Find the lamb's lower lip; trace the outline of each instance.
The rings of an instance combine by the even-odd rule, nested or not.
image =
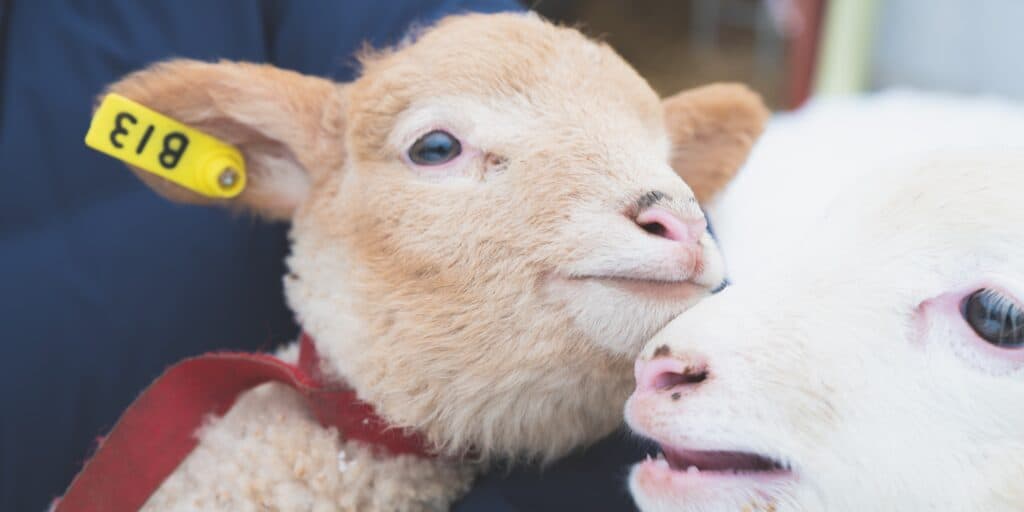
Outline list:
[[[576,280],[587,280],[599,282],[610,287],[635,295],[661,300],[685,299],[709,292],[707,287],[696,283],[691,280],[682,280],[672,281],[612,276],[583,276],[572,278]]]

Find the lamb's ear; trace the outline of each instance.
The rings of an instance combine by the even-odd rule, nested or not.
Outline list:
[[[699,202],[704,205],[726,186],[743,164],[752,146],[761,132],[770,113],[758,95],[743,85],[735,84],[713,84],[678,93],[662,101],[667,129],[672,143],[672,166],[693,190]]]
[[[159,64],[130,75],[111,86],[110,90],[238,147],[246,160],[247,186],[237,197],[226,201],[208,198],[137,168],[131,168],[143,181],[162,195],[175,201],[204,204],[219,203],[239,206],[272,218],[287,219],[308,193],[311,184],[319,175],[339,168],[343,163],[344,99],[341,85],[324,79],[307,76],[266,65],[227,62],[211,63],[186,60],[175,60]]]

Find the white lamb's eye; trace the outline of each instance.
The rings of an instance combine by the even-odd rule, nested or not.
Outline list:
[[[965,298],[961,306],[961,313],[964,319],[979,337],[991,344],[1000,348],[1015,349],[1024,347],[1024,312],[1016,301],[1000,292],[989,288],[983,288],[974,292]]]

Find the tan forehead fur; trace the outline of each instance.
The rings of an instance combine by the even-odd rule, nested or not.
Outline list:
[[[352,144],[359,158],[381,157],[382,145],[398,114],[418,100],[447,95],[474,98],[489,102],[504,98],[516,98],[523,109],[554,110],[561,115],[571,108],[586,114],[586,104],[603,109],[622,110],[644,122],[653,137],[663,132],[662,112],[658,97],[643,79],[606,44],[590,40],[574,29],[552,25],[533,15],[501,14],[497,15],[470,15],[446,18],[405,47],[363,55],[363,76],[349,89],[349,118],[352,128]]]

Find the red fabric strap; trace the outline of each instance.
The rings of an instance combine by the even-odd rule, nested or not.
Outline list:
[[[213,353],[187,359],[171,367],[145,390],[124,412],[108,436],[100,442],[96,452],[74,479],[64,496],[56,505],[55,512],[117,512],[138,510],[199,443],[195,433],[209,414],[222,415],[229,410],[241,393],[267,382],[277,382],[290,386],[301,393],[322,425],[336,427],[346,440],[359,440],[378,447],[392,454],[431,455],[420,435],[391,427],[373,411],[372,406],[359,400],[353,390],[324,383],[319,367],[320,361],[311,339],[303,333],[300,349],[300,364],[296,366],[266,354]]]

